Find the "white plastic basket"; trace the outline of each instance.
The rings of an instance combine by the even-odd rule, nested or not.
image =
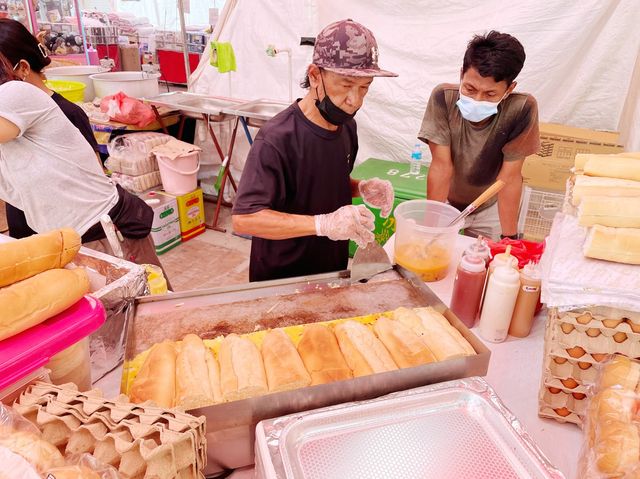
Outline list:
[[[538,242],[543,241],[550,231],[556,213],[562,211],[564,199],[564,193],[554,192],[543,190],[534,189],[530,187],[524,187],[519,222],[519,229],[523,234],[524,239]]]

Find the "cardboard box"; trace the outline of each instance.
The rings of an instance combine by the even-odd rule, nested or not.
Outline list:
[[[205,220],[203,194],[202,189],[199,188],[190,193],[178,196],[162,192],[162,194],[176,199],[178,207],[180,228],[182,241],[187,241],[205,232]]]
[[[614,154],[622,152],[623,148],[619,143],[619,134],[615,132],[608,132],[577,128],[558,124],[540,123],[540,150],[537,154],[529,156],[525,160],[522,172],[525,184],[534,188],[555,191],[565,191],[566,182],[571,174],[570,170],[573,166],[576,154],[581,153]]]
[[[170,250],[179,245],[182,241],[178,205],[176,198],[154,192],[149,192],[139,196],[153,209],[154,215],[151,232],[151,236],[155,246],[156,253],[160,255]]]

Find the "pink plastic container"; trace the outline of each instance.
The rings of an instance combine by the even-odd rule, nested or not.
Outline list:
[[[164,190],[169,194],[178,195],[182,195],[194,191],[197,187],[197,175],[200,167],[199,156],[198,151],[179,156],[173,159],[167,157],[156,153],[159,169]]]
[[[86,296],[65,311],[54,317],[17,335],[0,342],[0,392],[48,363],[51,357],[77,343],[99,329],[105,321],[106,313],[101,302],[90,296]]]

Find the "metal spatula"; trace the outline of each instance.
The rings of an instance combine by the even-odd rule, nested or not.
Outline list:
[[[374,276],[378,274],[389,270],[393,268],[388,256],[382,247],[377,242],[373,241],[363,247],[359,247],[354,255],[351,270],[351,282],[366,282]]]

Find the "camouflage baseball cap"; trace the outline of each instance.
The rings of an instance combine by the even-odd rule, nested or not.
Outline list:
[[[378,65],[378,48],[377,43],[371,31],[362,25],[349,19],[330,24],[321,31],[316,38],[312,63],[321,68],[346,76],[369,77],[396,77],[398,74],[380,69]]]

